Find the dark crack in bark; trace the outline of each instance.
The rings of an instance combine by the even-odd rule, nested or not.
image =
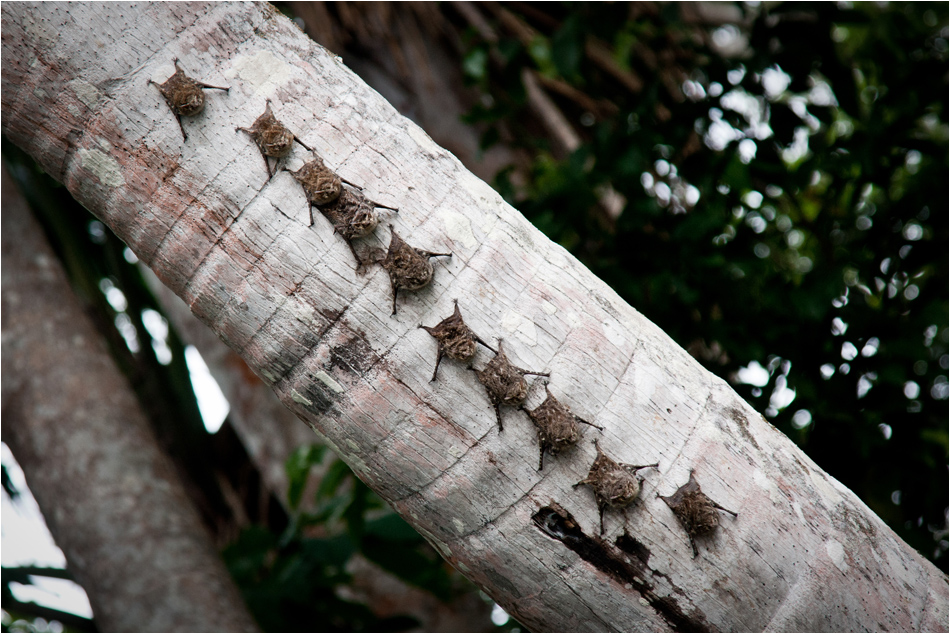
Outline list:
[[[650,552],[644,545],[628,534],[619,537],[615,546],[598,537],[586,535],[571,514],[554,502],[547,506],[540,509],[531,517],[535,524],[547,536],[559,541],[587,562],[622,585],[639,593],[660,616],[666,620],[672,630],[678,632],[708,632],[711,628],[704,616],[695,612],[687,615],[674,598],[658,596],[649,580],[654,573],[648,566]]]

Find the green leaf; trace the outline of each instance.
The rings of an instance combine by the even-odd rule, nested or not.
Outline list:
[[[581,60],[583,59],[586,34],[581,24],[579,17],[575,15],[567,19],[551,38],[550,47],[550,58],[560,75],[568,80],[580,80]]]
[[[463,58],[462,67],[465,75],[473,79],[480,81],[486,78],[489,53],[484,47],[472,48]]]
[[[336,494],[339,488],[347,478],[352,477],[352,472],[347,464],[341,460],[337,459],[330,465],[322,479],[315,495],[315,500],[319,502],[328,500]]]
[[[425,542],[418,532],[400,516],[394,512],[373,520],[366,523],[364,534],[369,537],[373,537],[385,541],[419,543]]]
[[[321,462],[326,451],[326,447],[322,445],[299,446],[285,461],[285,470],[289,479],[288,500],[291,510],[296,510],[299,505],[303,491],[308,479],[311,468]]]
[[[429,591],[445,602],[451,598],[451,580],[445,569],[443,560],[430,547],[426,555],[418,549],[372,536],[364,536],[361,543],[362,551],[366,557],[383,568],[407,582]]]
[[[553,76],[557,73],[552,60],[552,56],[550,43],[546,37],[537,34],[529,43],[527,49],[530,56],[541,73],[547,76]]]

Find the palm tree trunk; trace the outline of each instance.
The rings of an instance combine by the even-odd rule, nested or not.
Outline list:
[[[549,241],[494,192],[268,4],[42,5],[3,4],[3,131],[93,211],[329,445],[449,560],[528,627],[545,630],[945,629],[948,615],[945,575],[907,546],[857,498],[821,470],[734,393],[561,248]],[[363,187],[367,197],[401,210],[387,217],[405,240],[421,249],[454,254],[434,261],[435,282],[420,291],[402,291],[394,317],[389,278],[380,267],[358,275],[349,248],[322,217],[308,227],[308,203],[295,179],[280,171],[269,181],[260,153],[243,132],[262,113],[269,98],[273,113],[344,178]],[[492,346],[499,337],[515,365],[551,374],[550,391],[579,416],[605,429],[585,428],[579,446],[547,460],[539,474],[537,433],[524,413],[503,407],[504,431],[499,432],[492,405],[474,373],[447,358],[431,383],[436,341],[417,326],[432,326],[451,314],[456,298],[468,325]],[[660,465],[646,472],[641,497],[624,514],[608,508],[601,538],[597,505],[589,489],[571,487],[586,476],[596,453],[591,439],[618,462]],[[706,495],[739,515],[699,544],[695,559],[687,535],[663,499],[687,481],[692,470]],[[205,112],[184,120],[187,141],[152,81],[162,82],[172,73],[175,56],[192,78],[231,90],[208,92]],[[294,170],[310,157],[297,146],[285,163]],[[384,223],[364,246],[387,244],[389,232]],[[527,398],[532,409],[545,398],[537,387]],[[482,369],[492,356],[482,350],[473,365]]]

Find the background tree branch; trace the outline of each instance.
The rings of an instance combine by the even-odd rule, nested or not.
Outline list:
[[[61,267],[5,169],[3,173],[3,391],[4,437],[20,463],[78,582],[86,589],[100,628],[112,631],[253,631],[257,629],[167,457],[158,445],[136,399],[71,290]]]

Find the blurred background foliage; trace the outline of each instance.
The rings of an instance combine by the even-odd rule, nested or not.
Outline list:
[[[723,378],[827,471],[856,493],[907,542],[947,572],[948,356],[948,5],[944,3],[357,3],[288,2],[277,6],[508,199],[553,240],[561,244],[713,372]],[[99,222],[77,210],[63,189],[48,184],[28,160],[4,142],[3,157],[43,222],[48,234],[177,462],[257,620],[267,630],[300,630],[319,622],[334,630],[401,630],[426,626],[406,614],[365,604],[349,590],[348,564],[356,554],[446,603],[474,590],[345,467],[320,446],[300,448],[286,460],[290,492],[267,492],[228,424],[213,436],[202,430],[182,351],[168,325],[134,265],[134,256]],[[12,599],[9,581],[30,576],[3,569],[4,630],[31,627],[30,610]],[[510,631],[520,626],[494,611],[494,625]],[[306,479],[316,469],[321,475],[318,490],[307,492]],[[245,508],[234,510],[234,490]]]
[[[478,29],[469,33],[466,75],[486,97],[470,116],[491,126],[485,138],[492,143],[504,134],[534,157],[521,183],[511,170],[500,173],[494,183],[532,222],[565,247],[714,372],[731,381],[739,392],[827,471],[855,492],[906,540],[946,570],[947,438],[947,6],[935,4],[779,4],[738,6],[740,19],[700,33],[680,6],[597,3],[499,14],[499,22],[520,21],[508,37],[493,38]],[[593,104],[551,94],[581,143],[564,151],[519,122],[537,117],[524,86],[525,70],[583,93]],[[641,91],[620,90],[609,66],[590,53],[597,46],[609,52],[614,66],[640,81]],[[752,363],[766,369],[757,376],[747,370]],[[611,207],[615,191],[627,204]]]
[[[224,558],[261,628],[266,631],[297,631],[311,629],[316,622],[329,631],[403,631],[420,627],[419,621],[406,614],[380,618],[366,605],[347,599],[345,592],[340,592],[351,580],[345,564],[357,552],[385,570],[447,602],[457,593],[472,590],[461,577],[450,575],[450,569],[418,533],[357,478],[346,464],[328,452],[324,445],[299,447],[288,459],[286,467],[290,483],[289,501],[292,522],[280,536],[269,527],[258,525],[246,529],[237,540],[224,550]],[[328,461],[313,499],[312,510],[305,510],[300,503],[311,469],[320,465]]]

